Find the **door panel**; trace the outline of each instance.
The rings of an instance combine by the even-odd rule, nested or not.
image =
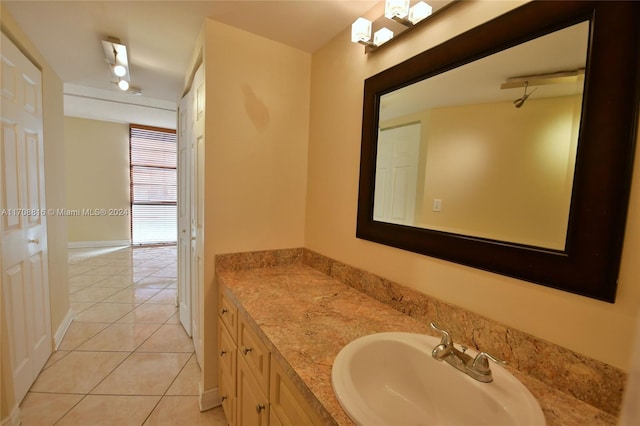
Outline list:
[[[29,263],[32,281],[31,292],[31,299],[33,312],[49,312],[49,299],[48,286],[44,281],[48,274],[42,250],[29,258]],[[35,379],[51,354],[51,334],[50,321],[42,315],[34,315],[32,329],[33,341],[32,345],[33,349],[33,373]]]
[[[2,63],[1,94],[2,98],[8,100],[6,102],[17,103],[16,95],[17,91],[18,71],[15,65],[11,59],[3,55],[1,59]]]
[[[18,130],[16,124],[2,121],[2,169],[4,172],[2,194],[2,207],[8,211],[18,209],[20,202],[20,184],[18,170],[18,165],[21,162],[18,156]],[[20,228],[22,215],[7,214],[2,215],[4,230],[5,232]]]
[[[203,277],[204,269],[204,262],[202,257],[204,252],[203,227],[204,205],[204,154],[205,90],[204,67],[202,66],[195,72],[193,84],[194,89],[192,134],[190,138],[192,145],[191,156],[191,209],[190,213],[191,231],[191,256],[192,266],[191,270],[192,296],[192,332],[197,362],[202,366],[203,358],[203,344],[200,327],[202,302],[201,297],[201,292],[204,287]]]
[[[191,102],[192,96],[190,91],[181,101],[179,107],[178,154],[178,251],[179,279],[178,283],[179,289],[178,295],[179,301],[179,316],[181,324],[189,336],[192,336],[192,327],[191,262],[191,233],[190,229],[191,205],[191,149],[192,107]]]
[[[37,116],[39,110],[38,106],[39,100],[40,78],[34,79],[30,76],[24,73],[22,76],[23,87],[22,85],[23,93],[23,110],[33,116]]]
[[[41,193],[39,185],[40,175],[40,169],[39,146],[41,145],[37,134],[25,130],[26,160],[26,171],[27,207],[31,210],[41,209]],[[40,224],[41,215],[30,215],[26,217],[30,225]]]
[[[192,204],[192,208],[195,208],[195,213],[192,211],[193,232],[191,244],[193,265],[192,272],[193,287],[192,290],[197,305],[196,312],[198,315],[193,318],[198,321],[201,305],[199,301],[200,290],[204,288],[204,262],[202,258],[204,250],[203,235],[203,231],[204,199],[202,186],[204,181],[204,171],[203,167],[204,157],[204,137],[197,137],[195,148],[195,180],[194,191],[196,202]],[[194,339],[196,356],[199,362],[202,362],[202,348],[203,344],[198,323],[194,323]]]
[[[5,303],[4,310],[7,318],[13,318],[7,324],[10,346],[10,359],[12,367],[15,397],[18,401],[25,395],[34,380],[30,355],[29,332],[27,321],[28,317],[25,311],[28,307],[25,286],[26,281],[24,264],[20,262],[6,269],[3,275],[3,296]]]

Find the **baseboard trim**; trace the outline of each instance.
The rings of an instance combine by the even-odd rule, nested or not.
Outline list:
[[[8,416],[0,422],[1,426],[19,426],[21,422],[20,413],[20,409],[19,405],[16,404],[13,409],[9,416]]]
[[[107,240],[105,241],[88,241],[68,242],[68,248],[84,248],[107,247],[130,246],[131,244],[130,240]]]
[[[200,411],[205,411],[216,407],[221,405],[222,403],[218,387],[208,390],[203,390],[201,382],[199,385],[199,403]]]
[[[69,309],[65,317],[60,325],[56,331],[54,338],[54,350],[57,351],[66,333],[72,322],[73,318],[72,310]]]

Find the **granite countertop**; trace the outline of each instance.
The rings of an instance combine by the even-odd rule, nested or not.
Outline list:
[[[362,293],[347,285],[303,264],[235,271],[219,272],[217,278],[227,296],[249,320],[251,325],[270,350],[275,361],[280,363],[310,404],[327,424],[346,425],[353,424],[336,400],[331,383],[331,372],[334,359],[340,350],[354,339],[369,334],[390,331],[400,331],[433,334],[429,327]],[[549,426],[582,424],[597,425],[615,425],[615,417],[571,396],[553,389],[546,385],[511,368],[507,367],[532,393],[539,401]]]

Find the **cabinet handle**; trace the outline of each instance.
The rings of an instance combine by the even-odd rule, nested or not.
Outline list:
[[[265,405],[261,404],[257,404],[259,405],[256,405],[256,412],[259,414],[266,408]]]
[[[223,402],[227,399],[229,398],[226,396],[222,396],[221,398],[221,402]]]
[[[28,243],[36,244],[39,244],[40,243],[39,239],[30,239],[29,238]]]
[[[225,308],[222,308],[221,311],[221,315],[223,315],[229,311]]]
[[[246,355],[253,350],[251,349],[253,348],[244,347],[243,350],[243,354]]]
[[[220,356],[224,356],[227,352],[228,351],[222,350],[220,352]]]

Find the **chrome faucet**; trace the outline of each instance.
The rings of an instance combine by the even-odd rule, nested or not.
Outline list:
[[[431,325],[432,328],[442,334],[441,342],[432,350],[432,357],[439,361],[444,361],[473,378],[481,382],[487,383],[493,380],[492,374],[488,360],[490,360],[498,364],[506,364],[506,362],[496,358],[485,352],[480,352],[473,358],[465,353],[468,348],[462,345],[460,350],[456,349],[449,332],[440,328],[432,322]]]

